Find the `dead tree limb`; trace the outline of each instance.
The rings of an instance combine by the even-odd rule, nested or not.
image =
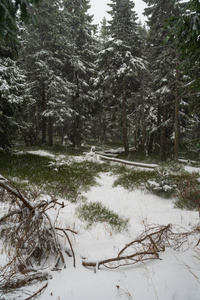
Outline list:
[[[151,169],[155,169],[158,165],[154,164],[148,164],[135,162],[127,161],[119,159],[114,158],[112,157],[108,157],[104,155],[100,155],[98,154],[101,159],[102,157],[102,159],[110,161],[119,163],[132,166],[147,168]]]
[[[114,269],[124,266],[132,265],[141,262],[154,259],[160,259],[159,252],[164,252],[166,247],[170,247],[177,250],[188,240],[188,236],[192,235],[196,236],[196,232],[200,232],[198,224],[192,231],[181,232],[176,226],[169,224],[166,226],[155,225],[147,228],[141,235],[131,242],[127,244],[121,249],[116,257],[106,259],[95,262],[92,262],[83,260],[82,265],[86,267],[93,267],[99,269],[102,264],[105,268]],[[121,260],[124,263],[120,264]]]
[[[70,240],[68,235],[67,234],[65,229],[57,228],[55,228],[55,229],[63,232],[67,239],[70,246],[71,252],[72,250],[73,262],[73,266],[76,267],[76,263],[75,256],[71,241]]]
[[[6,190],[11,194],[13,195],[20,200],[21,200],[24,205],[30,210],[34,209],[34,207],[32,203],[22,195],[18,189],[11,184],[12,183],[4,179],[0,179],[0,187],[1,187]]]
[[[157,252],[159,252],[161,247],[162,238],[163,234],[169,230],[171,225],[169,224],[166,226],[162,226],[157,230],[149,233],[148,231],[145,231],[145,234],[139,237],[135,240],[128,244],[119,252],[118,256],[122,255],[123,252],[127,249],[135,244],[142,244],[145,240],[145,242],[148,241],[151,247]],[[162,249],[163,247],[165,245],[162,245]],[[149,242],[148,240],[149,238]]]
[[[48,212],[51,207],[52,210],[55,206],[59,206],[58,213],[64,207],[64,203],[59,203],[57,199],[43,200],[39,202],[32,202],[26,197],[11,183],[4,178],[0,177],[0,185],[12,199],[12,201],[8,200],[10,206],[6,212],[0,217],[0,236],[3,240],[4,246],[12,250],[13,254],[8,264],[1,269],[0,273],[2,281],[0,279],[0,288],[15,286],[15,282],[19,279],[18,285],[23,284],[23,280],[21,280],[21,270],[28,272],[30,268],[35,270],[36,273],[31,273],[28,277],[29,282],[32,280],[40,280],[45,277],[42,275],[38,274],[38,270],[43,270],[45,267],[45,263],[50,260],[54,262],[52,269],[57,269],[58,266],[66,268],[66,253],[63,246],[64,241],[62,236],[57,232],[63,232],[70,246],[73,256],[74,264],[75,266],[75,256],[70,238],[67,234],[67,230],[56,226],[58,215],[55,220],[52,220]],[[15,209],[15,201],[20,202],[19,209]],[[75,231],[68,229],[72,233],[76,233]],[[9,198],[6,194],[6,199],[10,199]]]
[[[159,254],[154,251],[143,251],[145,252],[136,253],[125,256],[119,256],[112,258],[107,259],[98,261],[99,262],[89,262],[83,261],[82,264],[83,266],[88,267],[96,267],[99,269],[100,266],[102,265],[107,266],[105,265],[111,263],[115,262],[118,262],[123,260],[127,262],[125,265],[127,265],[129,260],[131,263],[132,264],[143,261],[144,260],[143,258],[148,256],[149,257],[148,259],[159,259]],[[119,267],[119,264],[118,266],[111,267],[113,266],[109,266],[110,269]],[[146,259],[148,258],[144,258]]]
[[[29,297],[24,300],[29,300],[34,298],[40,294],[41,294],[44,289],[48,286],[48,284],[47,282],[44,286],[35,293]]]

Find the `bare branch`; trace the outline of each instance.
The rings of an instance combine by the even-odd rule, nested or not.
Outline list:
[[[65,205],[52,198],[48,201],[43,200],[39,203],[30,202],[27,198],[22,195],[20,191],[4,178],[0,178],[0,187],[5,188],[5,199],[11,204],[10,207],[11,211],[5,213],[0,219],[0,235],[3,240],[4,244],[8,249],[12,249],[12,256],[9,257],[9,261],[0,271],[0,290],[11,290],[36,280],[43,280],[48,279],[38,270],[42,270],[47,266],[47,262],[52,261],[54,269],[58,267],[58,264],[66,269],[66,264],[65,260],[66,254],[63,247],[61,238],[66,237],[70,246],[73,257],[73,262],[75,267],[75,254],[69,237],[67,232],[76,233],[75,231],[68,229],[58,228],[55,223],[58,221],[58,215],[60,211]],[[59,206],[58,213],[55,219],[51,220],[51,219],[47,212],[51,208],[53,208],[58,205]],[[18,199],[21,204],[20,209],[14,209],[15,204],[11,200],[13,196]],[[26,279],[21,275],[26,273]]]
[[[11,183],[5,180],[0,180],[0,187],[4,188],[6,190],[13,195],[22,201],[22,202],[29,210],[33,210],[34,208],[34,207],[30,202],[30,201],[23,196],[15,186],[14,189],[11,185],[10,187]]]
[[[76,267],[75,256],[73,248],[70,240],[65,230],[60,228],[56,228],[54,229],[62,231],[65,235],[67,239],[71,249],[73,258],[73,266]]]
[[[107,259],[101,260],[97,262],[90,262],[83,260],[82,265],[86,267],[91,267],[98,268],[102,265],[107,268],[111,269],[115,269],[124,266],[132,265],[136,263],[143,262],[147,260],[160,259],[159,252],[165,251],[165,247],[171,247],[177,250],[179,248],[188,240],[188,236],[192,235],[196,236],[196,231],[200,232],[198,224],[192,231],[181,232],[180,227],[174,226],[175,232],[172,231],[173,225],[169,224],[166,226],[161,226],[157,225],[152,227],[148,227],[140,236],[125,246],[121,249],[116,257]],[[124,263],[120,264],[121,260]],[[113,265],[111,264],[116,263]]]
[[[44,286],[31,296],[25,299],[25,300],[29,300],[33,298],[34,298],[40,294],[41,294],[41,293],[48,285],[48,284],[47,282]]]
[[[7,214],[5,215],[1,218],[0,219],[0,223],[7,219],[8,218],[16,214],[22,214],[22,211],[18,209],[18,210],[11,211]]]

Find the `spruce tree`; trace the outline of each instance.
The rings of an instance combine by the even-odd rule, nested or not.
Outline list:
[[[26,105],[26,101],[29,95],[28,91],[28,87],[26,83],[26,79],[22,71],[17,66],[15,62],[9,58],[0,58],[0,149],[3,149],[7,151],[13,146],[16,139],[17,133],[23,132],[24,123],[23,119],[24,115],[23,107]]]
[[[91,136],[91,116],[93,109],[94,102],[93,91],[93,83],[95,76],[95,66],[94,64],[96,52],[96,40],[93,35],[96,31],[96,26],[92,24],[92,17],[87,13],[90,7],[89,0],[66,0],[64,6],[69,15],[68,24],[72,34],[72,38],[73,52],[70,58],[70,62],[67,69],[68,79],[73,87],[73,94],[70,100],[70,106],[73,112],[71,120],[68,124],[69,130],[69,137],[73,145],[80,147],[83,139]]]
[[[190,117],[190,123],[194,125],[188,127],[191,129],[185,131],[189,134],[186,137],[193,140],[192,144],[199,146],[200,130],[200,110],[199,99],[200,81],[199,77],[200,61],[200,42],[199,38],[200,32],[200,5],[199,1],[195,0],[191,0],[187,3],[182,4],[183,7],[181,12],[178,16],[172,15],[169,19],[166,26],[168,33],[168,40],[173,41],[176,47],[178,54],[181,59],[181,63],[180,65],[182,72],[184,72],[187,77],[190,78],[188,86],[191,88],[190,92],[192,95],[190,97],[188,115],[193,116],[193,121]],[[188,141],[189,146],[192,143]]]
[[[67,77],[67,68],[70,63],[72,50],[71,35],[68,23],[69,16],[63,8],[63,1],[44,0],[37,11],[37,23],[28,26],[23,38],[23,47],[20,56],[20,60],[23,67],[26,72],[32,95],[33,100],[29,106],[29,121],[32,125],[31,132],[34,132],[35,139],[34,143],[39,142],[46,143],[48,137],[49,146],[53,144],[53,136],[56,131],[63,134],[63,129],[67,118],[71,117],[70,99],[72,93],[72,86]]]
[[[179,1],[172,0],[168,1],[161,0],[157,1],[153,0],[145,0],[148,6],[145,11],[148,18],[149,34],[149,47],[151,48],[150,59],[151,76],[152,80],[151,87],[151,94],[154,116],[154,124],[150,124],[152,128],[150,132],[149,147],[149,151],[157,151],[160,155],[161,159],[173,152],[176,160],[178,159],[180,124],[180,115],[179,110],[181,98],[180,90],[181,88],[181,79],[182,75],[179,70],[179,60],[175,46],[173,43],[163,43],[167,36],[167,30],[165,26],[165,22],[172,14],[177,15],[180,13],[180,8],[178,4]]]
[[[134,2],[127,0],[112,0],[109,5],[111,9],[109,12],[112,18],[109,22],[109,32],[111,37],[106,44],[104,49],[99,53],[98,62],[99,74],[96,82],[99,87],[99,93],[102,97],[102,101],[108,100],[108,107],[110,111],[110,126],[119,132],[121,132],[121,136],[126,154],[129,154],[129,141],[128,134],[129,123],[128,114],[130,114],[134,106],[134,94],[138,91],[140,83],[138,75],[141,69],[145,68],[143,59],[141,58],[140,47],[140,42],[138,34],[137,21],[136,23],[137,17],[134,11]]]

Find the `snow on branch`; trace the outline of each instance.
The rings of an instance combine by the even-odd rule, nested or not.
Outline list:
[[[114,162],[121,163],[127,165],[146,168],[153,169],[154,169],[159,165],[153,164],[140,163],[136,162],[128,161],[115,158],[106,156],[104,155],[99,154],[99,157],[105,160],[111,161]]]

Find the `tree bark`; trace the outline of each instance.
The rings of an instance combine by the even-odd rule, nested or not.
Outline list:
[[[178,161],[179,149],[179,81],[178,64],[178,58],[176,54],[176,89],[175,106],[174,124],[174,160],[177,161]]]
[[[160,149],[159,147],[160,143],[161,130],[160,126],[161,128],[161,101],[159,98],[158,102],[157,111],[157,132],[155,138],[155,149],[156,153],[160,154],[159,153]]]
[[[42,116],[41,124],[42,138],[42,144],[45,144],[46,142],[46,117]],[[42,114],[46,109],[46,104],[45,89],[44,82],[42,85],[42,104],[41,102]]]
[[[48,122],[48,138],[50,148],[52,145],[53,147],[53,122],[52,117],[49,117]]]
[[[124,149],[127,156],[129,153],[129,148],[128,137],[127,120],[127,100],[125,96],[124,96],[122,100],[122,113],[121,111],[122,115],[122,134]]]
[[[142,134],[142,138],[141,147],[143,152],[145,153],[146,147],[146,128],[145,113],[144,96],[144,94],[143,81],[141,77],[141,87],[140,91],[141,107],[141,124]]]
[[[160,155],[161,159],[164,159],[166,155],[166,127],[165,123],[167,119],[167,115],[166,104],[164,103],[162,111],[162,116],[163,116],[161,125],[160,142]]]

